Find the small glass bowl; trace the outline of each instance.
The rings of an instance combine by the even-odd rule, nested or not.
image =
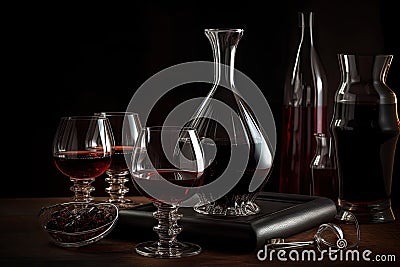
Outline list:
[[[79,247],[91,244],[101,239],[111,232],[115,225],[118,218],[118,210],[117,206],[111,203],[67,202],[41,208],[39,215],[41,226],[50,236],[53,243],[62,247]]]

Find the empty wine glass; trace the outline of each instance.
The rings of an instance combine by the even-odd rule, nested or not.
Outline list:
[[[55,164],[59,171],[70,178],[74,185],[69,188],[75,194],[72,200],[80,202],[90,202],[94,200],[90,193],[96,189],[91,184],[96,178],[101,175],[107,170],[111,163],[111,158],[113,151],[114,142],[112,130],[108,119],[104,117],[94,116],[72,116],[61,118],[53,141],[53,149],[52,153]]]
[[[138,205],[139,203],[130,199],[125,197],[129,190],[125,183],[131,180],[127,163],[132,161],[133,148],[142,127],[137,113],[129,112],[102,112],[100,113],[95,113],[95,115],[103,116],[108,118],[113,132],[115,144],[111,165],[106,171],[107,176],[105,180],[108,184],[105,190],[109,195],[108,201],[116,205],[121,209],[127,209]]]
[[[155,126],[143,128],[140,134],[134,150],[131,170],[132,174],[132,179],[138,191],[151,200],[158,210],[152,214],[158,220],[158,224],[152,228],[159,235],[159,240],[140,243],[134,248],[138,254],[150,257],[163,258],[177,258],[195,255],[201,253],[201,247],[195,244],[178,241],[176,237],[183,229],[176,223],[183,215],[177,212],[180,204],[196,196],[196,187],[200,186],[202,182],[202,175],[204,168],[204,161],[199,139],[195,130],[191,128],[183,128],[171,126],[164,127]]]

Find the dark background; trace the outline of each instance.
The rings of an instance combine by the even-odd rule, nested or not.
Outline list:
[[[278,136],[278,143],[275,166],[279,166],[279,149],[284,76],[294,49],[297,45],[297,12],[311,10],[315,12],[315,43],[328,75],[329,91],[331,101],[340,81],[337,53],[386,53],[395,55],[386,82],[400,96],[400,59],[398,35],[398,15],[396,9],[389,1],[296,1],[280,0],[269,6],[270,0],[262,5],[260,1],[210,1],[173,2],[133,1],[128,6],[107,4],[79,5],[58,4],[37,6],[24,6],[24,12],[12,21],[20,25],[11,33],[9,53],[16,71],[12,86],[8,90],[12,97],[4,98],[5,102],[17,100],[15,107],[20,115],[11,116],[11,137],[4,144],[15,152],[3,168],[4,182],[0,197],[48,197],[71,196],[69,189],[71,182],[56,169],[51,158],[51,144],[60,116],[90,114],[97,111],[124,111],[136,89],[150,77],[163,69],[182,62],[212,60],[212,52],[210,44],[204,33],[204,28],[244,28],[244,33],[237,50],[235,67],[251,78],[263,92],[274,114]],[[393,202],[399,203],[400,170],[399,166],[400,150],[397,149],[393,180]],[[275,167],[265,190],[276,191],[279,177],[278,167]],[[98,178],[94,183],[96,190],[93,195],[104,196],[104,178]],[[194,92],[204,97],[210,88],[204,86],[204,91]],[[128,195],[137,194],[130,183],[131,191]],[[171,101],[179,99],[178,94]]]

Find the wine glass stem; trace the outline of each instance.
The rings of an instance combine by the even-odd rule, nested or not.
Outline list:
[[[93,179],[84,179],[86,180],[80,179],[69,179],[73,182],[73,186],[70,187],[70,190],[74,192],[74,195],[73,200],[76,201],[85,202],[89,202],[94,200],[94,196],[93,198],[90,193],[96,189],[90,184],[95,180]]]
[[[176,222],[182,217],[182,214],[178,213],[178,206],[172,205],[167,204],[159,202],[154,202],[154,204],[157,208],[157,211],[153,213],[154,218],[158,219],[158,225],[153,227],[153,230],[159,235],[159,239],[158,244],[160,250],[167,250],[171,248],[176,241],[177,243],[176,236],[180,233],[182,229]]]
[[[110,202],[123,203],[129,201],[129,200],[125,198],[125,194],[129,191],[129,188],[124,184],[129,181],[129,179],[126,174],[115,174],[107,173],[108,177],[105,178],[105,181],[110,185],[104,190],[110,195],[109,200]]]

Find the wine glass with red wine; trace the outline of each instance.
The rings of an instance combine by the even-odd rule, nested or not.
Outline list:
[[[68,177],[73,184],[69,189],[74,192],[73,200],[79,202],[90,202],[94,200],[90,193],[96,189],[91,184],[96,178],[104,173],[110,167],[114,143],[114,139],[111,127],[109,121],[106,117],[94,116],[72,116],[61,118],[53,141],[53,150],[52,154],[55,165],[59,171]]]
[[[160,126],[146,127],[142,129],[134,149],[131,171],[133,182],[138,191],[151,200],[158,210],[152,214],[158,221],[158,225],[152,228],[159,235],[159,240],[140,243],[134,248],[138,254],[149,257],[162,258],[178,258],[196,255],[201,252],[201,247],[196,244],[178,241],[176,237],[183,229],[176,223],[183,215],[178,213],[178,209],[182,203],[190,203],[191,199],[195,199],[198,192],[197,189],[202,183],[202,175],[204,168],[204,162],[203,153],[197,133],[194,128],[185,128],[170,126],[159,127]]]
[[[129,192],[129,188],[124,184],[130,180],[131,182],[129,170],[127,163],[132,161],[133,148],[142,127],[138,114],[133,112],[126,112],[122,111],[120,112],[105,112],[95,113],[95,115],[107,117],[111,125],[115,144],[110,167],[106,171],[107,176],[105,180],[108,184],[105,190],[109,195],[108,202],[113,203],[121,209],[128,209],[141,204],[124,196]]]

